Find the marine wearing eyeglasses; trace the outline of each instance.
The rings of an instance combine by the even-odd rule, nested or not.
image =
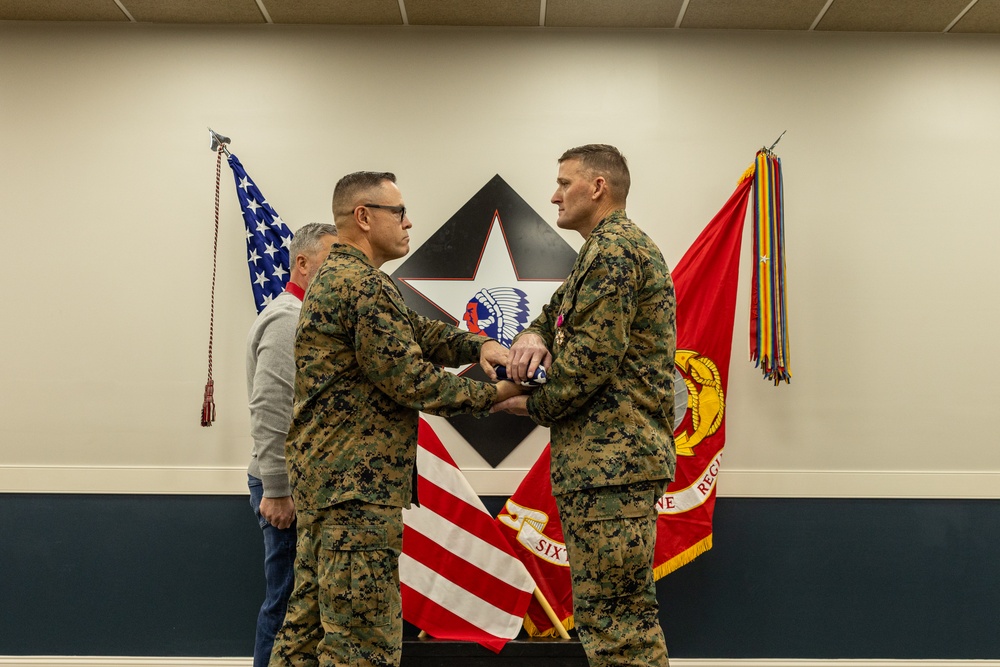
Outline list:
[[[285,620],[273,646],[271,667],[325,664],[399,665],[402,637],[398,563],[402,540],[402,508],[410,504],[416,449],[418,411],[445,416],[468,413],[484,417],[494,404],[520,393],[511,382],[483,383],[454,375],[443,369],[477,361],[494,380],[493,366],[506,363],[507,351],[497,342],[410,311],[390,278],[380,268],[384,262],[407,255],[411,223],[394,175],[387,172],[357,172],[341,178],[334,191],[333,208],[339,239],[305,295],[296,337],[295,409],[286,451],[298,525],[295,583]]]
[[[401,224],[406,216],[406,207],[403,205],[384,205],[367,203],[362,205],[363,207],[388,210],[397,215],[398,213],[400,222]]]

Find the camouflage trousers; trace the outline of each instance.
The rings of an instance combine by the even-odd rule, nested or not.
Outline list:
[[[400,508],[368,504],[360,501],[348,501],[322,510],[297,512],[297,543],[294,570],[295,580],[284,621],[276,636],[268,667],[397,667],[401,658],[402,626],[398,561],[402,543],[402,517]]]
[[[562,524],[570,566],[574,604],[574,623],[591,667],[624,666],[667,667],[669,663],[663,633],[659,621],[653,569],[656,528],[655,501],[662,493],[666,482],[655,481],[632,485],[590,489],[557,496],[556,500]]]

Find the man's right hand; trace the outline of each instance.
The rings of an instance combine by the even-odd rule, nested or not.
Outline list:
[[[269,524],[278,529],[286,529],[291,526],[295,518],[295,509],[293,500],[291,496],[283,497],[266,497],[262,498],[259,509],[261,516],[265,518]]]
[[[532,377],[539,366],[543,366],[547,369],[551,368],[552,356],[546,346],[543,338],[536,334],[529,333],[519,336],[510,349],[508,354],[507,371],[511,380],[519,383]]]

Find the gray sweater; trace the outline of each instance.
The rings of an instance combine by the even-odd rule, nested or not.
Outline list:
[[[295,334],[302,301],[286,291],[275,298],[257,317],[248,335],[246,363],[248,392],[253,446],[248,473],[263,480],[263,497],[280,497],[292,495],[285,460],[284,447],[292,416],[295,370],[294,347]]]

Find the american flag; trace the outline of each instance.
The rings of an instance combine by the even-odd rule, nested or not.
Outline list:
[[[417,464],[420,505],[403,511],[404,533],[399,568],[404,618],[435,638],[476,642],[498,653],[505,643],[518,635],[535,588],[534,580],[517,557],[477,495],[427,422],[421,418],[418,437]]]
[[[267,304],[282,292],[290,276],[289,249],[293,234],[289,228],[265,199],[259,189],[247,174],[243,166],[234,154],[229,154],[228,162],[234,174],[237,193],[246,228],[247,254],[251,285],[257,312],[261,312]]]

